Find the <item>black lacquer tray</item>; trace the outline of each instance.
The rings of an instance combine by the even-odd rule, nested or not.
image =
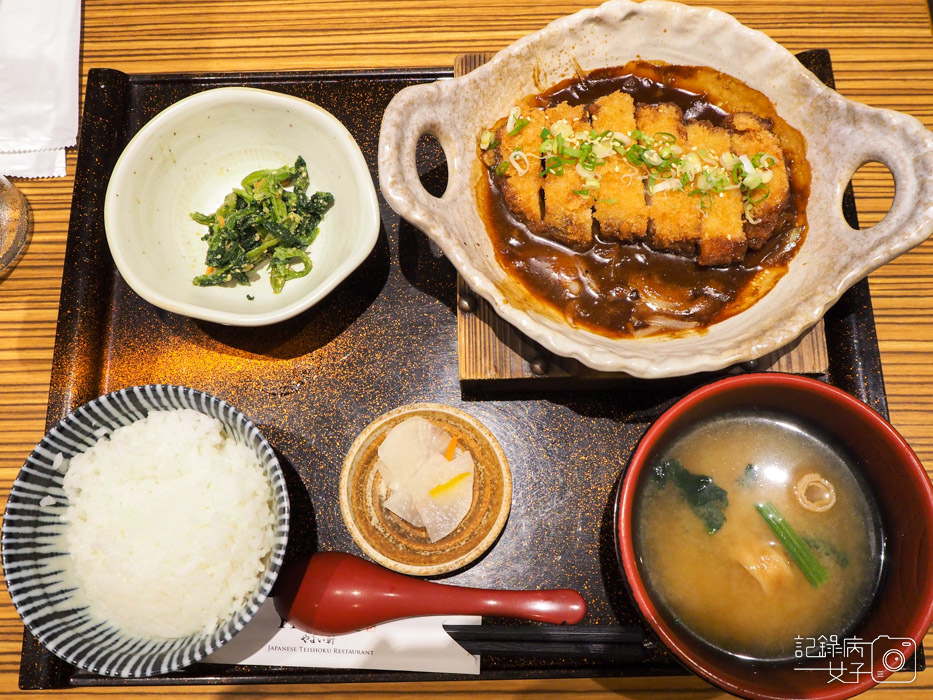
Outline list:
[[[48,415],[50,425],[81,404],[107,391],[152,382],[183,384],[215,394],[239,407],[257,423],[279,454],[288,479],[293,515],[288,557],[320,548],[360,553],[341,520],[337,490],[343,456],[358,432],[383,412],[411,402],[435,401],[463,408],[484,422],[500,441],[510,461],[514,483],[512,511],[502,536],[482,559],[443,580],[462,585],[501,588],[574,588],[586,594],[588,626],[644,625],[626,591],[612,542],[613,492],[631,452],[654,416],[710,376],[661,381],[634,381],[623,390],[486,396],[463,394],[457,380],[456,272],[420,231],[401,219],[380,199],[382,223],[378,244],[364,264],[320,304],[290,321],[260,329],[230,328],[184,318],[152,307],[132,292],[115,270],[106,244],[102,210],[109,175],[126,142],[148,120],[177,100],[210,87],[244,85],[290,93],[319,104],[342,120],[358,141],[377,185],[377,140],[383,109],[395,93],[405,86],[453,76],[450,69],[255,74],[137,75],[94,69],[88,77],[54,355]],[[886,416],[887,409],[868,286],[864,280],[849,291],[826,316],[831,371],[822,378],[858,397]],[[186,684],[428,680],[476,678],[436,674],[231,666],[199,664],[172,675],[137,682],[147,684]],[[483,657],[481,678],[647,675],[685,673],[672,656],[659,648],[643,662],[621,663],[598,658]],[[26,631],[19,680],[23,689],[126,684],[81,672],[53,657]],[[446,186],[446,169],[440,148],[429,140],[419,152],[419,170],[428,189],[439,195]],[[830,85],[833,76],[827,51],[811,51],[798,58]],[[851,189],[844,200],[848,220],[857,224]]]

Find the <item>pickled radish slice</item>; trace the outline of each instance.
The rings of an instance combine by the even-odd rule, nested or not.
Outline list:
[[[377,469],[389,492],[383,503],[385,508],[414,526],[426,528],[430,542],[437,542],[453,532],[470,510],[473,496],[474,466],[472,455],[444,430],[423,418],[413,417],[398,424],[389,432],[378,450]]]

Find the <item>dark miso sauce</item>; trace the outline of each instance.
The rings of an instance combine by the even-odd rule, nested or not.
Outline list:
[[[676,103],[683,111],[685,121],[705,119],[720,127],[728,113],[709,102],[706,94],[699,94],[668,84],[664,84],[654,79],[623,72],[626,68],[606,68],[593,71],[583,77],[563,81],[537,96],[538,106],[543,108],[555,106],[563,101],[571,105],[589,104],[616,91],[620,90],[631,95],[636,105],[645,104]],[[669,66],[681,72],[695,68],[683,66]]]
[[[806,188],[792,187],[792,204],[776,232],[760,250],[750,251],[741,262],[723,267],[700,266],[694,258],[655,250],[643,243],[624,243],[600,234],[597,224],[593,245],[586,251],[575,251],[549,239],[533,234],[507,209],[494,178],[487,170],[477,184],[477,200],[500,264],[522,283],[527,291],[562,316],[571,325],[614,338],[658,333],[696,332],[743,310],[770,290],[786,269],[804,237],[788,235],[805,222]],[[540,109],[563,103],[586,105],[619,89],[630,94],[636,105],[672,102],[681,107],[687,120],[704,119],[720,127],[728,113],[704,92],[684,88],[704,85],[720,74],[710,69],[686,66],[659,66],[640,62],[638,74],[633,73],[630,66],[602,69],[562,82],[533,97]],[[789,165],[792,169],[795,153],[785,153]],[[745,87],[750,93],[767,101],[761,94]],[[791,175],[792,184],[801,180]]]

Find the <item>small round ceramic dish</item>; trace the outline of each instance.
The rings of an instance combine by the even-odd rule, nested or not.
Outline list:
[[[375,188],[365,160],[354,138],[338,119],[319,106],[293,96],[250,88],[231,87],[207,90],[179,101],[153,118],[134,136],[116,163],[105,197],[104,217],[107,239],[117,269],[133,290],[147,301],[163,309],[198,319],[229,325],[258,326],[283,321],[307,309],[325,297],[369,255],[377,239],[380,219]],[[298,155],[306,160],[310,181],[309,194],[319,190],[333,194],[334,204],[321,221],[320,234],[308,250],[313,266],[309,275],[288,281],[279,295],[273,292],[266,271],[260,265],[250,286],[193,286],[193,278],[204,273],[207,244],[201,240],[207,229],[190,218],[191,212],[213,213],[245,176],[257,170],[293,165]]]
[[[44,647],[73,666],[96,674],[129,678],[164,674],[186,667],[221,647],[246,626],[268,596],[280,570],[288,538],[289,502],[285,481],[276,454],[254,424],[232,405],[203,392],[181,386],[151,385],[121,389],[86,403],[49,430],[27,459],[13,485],[5,510],[0,538],[4,578],[12,601],[25,625]],[[64,515],[70,502],[62,486],[67,466],[60,470],[56,456],[61,455],[66,462],[118,428],[148,416],[153,411],[192,409],[220,421],[234,441],[252,448],[270,486],[274,519],[272,549],[252,592],[233,616],[219,621],[211,630],[175,638],[136,636],[90,615],[87,598],[75,582],[71,558],[63,546]]]
[[[717,370],[764,355],[783,346],[812,326],[846,289],[878,267],[927,239],[933,231],[933,135],[914,117],[849,101],[817,80],[791,53],[761,32],[750,29],[722,11],[655,0],[640,3],[614,0],[556,21],[502,50],[489,62],[462,77],[408,87],[398,93],[386,108],[380,133],[379,166],[381,191],[391,207],[433,239],[474,291],[488,301],[502,318],[555,354],[576,359],[596,370],[623,372],[642,378],[667,377]],[[577,328],[535,298],[500,266],[477,204],[474,185],[483,171],[477,161],[478,135],[528,95],[536,94],[582,71],[621,66],[637,58],[676,65],[707,66],[736,78],[772,101],[778,115],[804,135],[812,177],[807,209],[808,231],[803,245],[776,286],[748,309],[710,327],[707,332],[672,337],[610,338]],[[880,161],[892,171],[896,191],[891,209],[880,223],[864,230],[853,230],[842,217],[842,196],[855,171],[868,161]],[[448,185],[442,197],[431,196],[420,184],[413,155],[423,134],[435,136],[447,157]]]
[[[511,507],[512,483],[508,461],[497,440],[486,427],[467,413],[445,405],[420,403],[401,407],[382,415],[363,430],[351,446],[345,459],[339,485],[341,514],[354,540],[368,557],[388,568],[408,575],[433,576],[457,570],[472,562],[490,547],[504,527]],[[434,543],[430,541],[424,528],[416,527],[384,508],[382,503],[386,496],[386,488],[376,468],[377,450],[388,432],[405,419],[417,416],[430,421],[448,432],[473,456],[475,468],[472,506],[460,525],[449,535]]]

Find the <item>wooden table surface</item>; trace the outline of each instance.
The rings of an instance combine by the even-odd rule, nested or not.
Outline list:
[[[84,0],[81,52],[82,98],[85,77],[91,68],[110,67],[131,73],[288,70],[451,66],[456,54],[496,50],[558,17],[595,4],[591,2],[408,0],[325,1],[321,0]],[[933,128],[933,39],[926,0],[784,0],[778,3],[714,0],[699,4],[714,5],[794,51],[823,47],[831,50],[838,92],[848,97],[875,106],[908,112]],[[34,207],[35,230],[25,255],[11,272],[0,276],[0,489],[3,499],[27,454],[43,434],[75,162],[72,149],[66,178],[16,182]],[[926,465],[933,465],[933,243],[929,241],[875,272],[870,281],[892,422],[912,445]],[[665,698],[710,698],[724,695],[695,677],[674,677],[255,687],[132,688],[132,695],[189,696],[309,695],[366,698],[444,694],[450,698],[468,698],[479,692],[501,697],[531,696]],[[0,595],[0,694],[15,696],[23,628],[4,588]],[[885,168],[867,164],[854,178],[859,215],[863,228],[880,220],[888,208],[894,185]],[[868,694],[873,698],[895,693],[902,700],[933,695],[933,668],[908,685],[884,685]],[[128,688],[41,693],[43,697],[99,695],[126,697]],[[933,635],[926,636],[927,649],[933,648]]]

